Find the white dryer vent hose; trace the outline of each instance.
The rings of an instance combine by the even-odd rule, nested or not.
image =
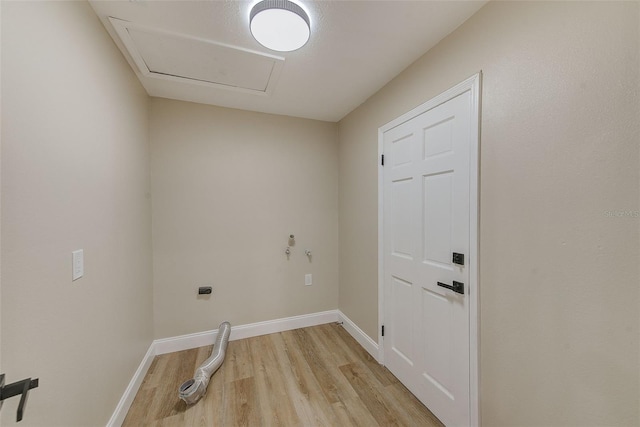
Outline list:
[[[196,371],[193,378],[183,383],[179,388],[179,397],[189,405],[196,403],[206,392],[209,381],[211,377],[223,363],[228,342],[231,330],[231,326],[229,322],[225,321],[219,325],[217,337],[210,356]]]

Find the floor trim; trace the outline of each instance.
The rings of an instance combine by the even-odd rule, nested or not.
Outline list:
[[[154,343],[152,343],[139,366],[133,376],[124,393],[107,424],[107,427],[120,427],[122,424],[144,379],[156,355],[154,347]]]
[[[339,310],[327,311],[236,326],[232,326],[230,340],[236,340],[301,328],[341,321],[345,329],[374,359],[378,360],[378,344],[362,331],[355,323]],[[160,339],[153,341],[125,391],[106,427],[117,427],[121,426],[142,383],[155,356],[168,353],[196,348],[214,344],[218,329],[174,337]]]
[[[338,310],[339,321],[343,323],[343,327],[376,361],[380,362],[379,357],[379,345],[342,312]]]
[[[266,321],[243,325],[236,326],[232,326],[231,330],[230,341],[274,333],[306,327],[329,323],[338,321],[338,310],[331,310],[329,311],[321,312]],[[162,339],[154,341],[155,349],[157,355],[190,349],[214,344],[218,331],[218,329],[208,331]]]
[[[160,339],[153,341],[120,400],[107,424],[107,427],[118,427],[122,425],[126,416],[148,370],[155,356],[157,355],[196,348],[214,344],[218,329],[208,331],[168,338]],[[306,327],[335,322],[339,320],[339,310],[330,310],[328,311],[315,313],[236,326],[232,326],[230,340],[235,340]]]

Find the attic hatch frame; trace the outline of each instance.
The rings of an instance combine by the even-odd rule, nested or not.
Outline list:
[[[126,52],[135,65],[143,76],[151,78],[171,81],[184,84],[202,86],[261,96],[271,96],[279,78],[284,65],[285,58],[280,56],[260,52],[181,33],[163,30],[149,26],[135,23],[110,16],[108,20],[119,37]],[[254,89],[238,86],[159,72],[149,68],[130,33],[131,29],[149,34],[173,37],[177,39],[194,41],[209,45],[233,50],[243,54],[255,55],[259,58],[273,61],[273,65],[264,90]]]

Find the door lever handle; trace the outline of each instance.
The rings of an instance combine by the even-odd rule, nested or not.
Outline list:
[[[464,283],[455,281],[453,281],[453,285],[449,285],[441,282],[437,282],[437,285],[451,290],[455,292],[460,294],[464,294]]]

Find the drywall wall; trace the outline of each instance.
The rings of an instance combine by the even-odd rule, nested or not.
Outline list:
[[[338,169],[336,124],[332,123],[255,113],[156,98],[151,98],[151,142],[155,338],[161,338],[215,329],[223,319],[238,325],[322,311],[336,308],[338,295]],[[198,286],[213,286],[213,295],[206,297],[197,297]],[[290,233],[295,235],[295,243],[288,258],[285,253]],[[305,274],[313,274],[313,285],[305,286]],[[312,252],[311,260],[303,253],[308,247]]]
[[[639,241],[638,224],[639,198],[639,61],[638,2],[491,2],[439,44],[339,123],[340,199],[340,283],[339,308],[373,338],[377,338],[377,128],[477,72],[483,70],[480,207],[481,413],[483,426],[639,425],[639,394]]]
[[[2,2],[2,241],[2,367],[8,382],[38,376],[41,385],[30,393],[22,426],[105,426],[152,340],[152,307],[151,230],[148,121],[148,97],[87,2]],[[72,282],[71,251],[84,249],[84,277]],[[14,425],[18,398],[4,402],[1,425]]]

